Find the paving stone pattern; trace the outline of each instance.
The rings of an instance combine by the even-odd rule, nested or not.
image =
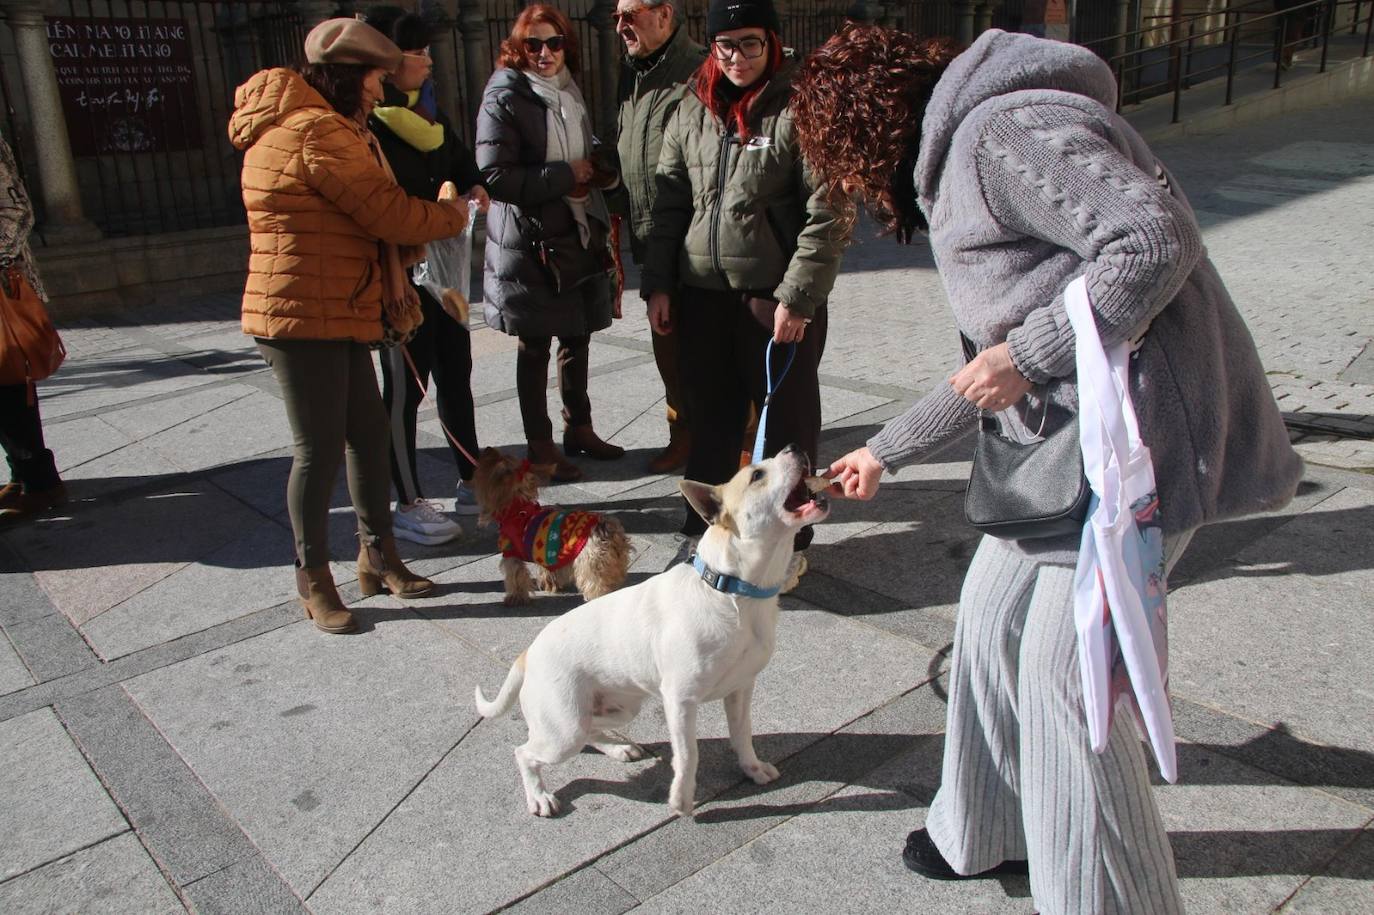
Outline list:
[[[811,549],[811,571],[784,604],[777,654],[759,682],[754,713],[759,753],[779,764],[783,778],[760,789],[735,769],[720,708],[703,710],[698,817],[686,822],[668,815],[669,753],[662,710],[651,702],[629,732],[654,755],[629,765],[587,751],[548,773],[569,814],[547,822],[527,815],[510,750],[525,734],[519,714],[481,722],[470,704],[474,684],[492,692],[515,657],[575,596],[542,596],[523,609],[503,607],[494,532],[472,527],[453,545],[402,550],[440,588],[426,600],[358,599],[351,510],[340,482],[331,516],[336,579],[364,625],[356,637],[323,636],[302,618],[293,598],[291,537],[283,500],[291,443],[276,387],[251,341],[237,331],[236,296],[214,296],[67,322],[68,365],[41,388],[46,428],[74,498],[63,514],[0,534],[0,912],[628,912],[1034,912],[1026,878],[935,884],[909,875],[897,858],[906,833],[922,823],[939,781],[948,661],[962,576],[978,540],[961,519],[966,445],[894,476],[874,503],[838,505]],[[1223,523],[1202,531],[1174,578],[1172,664],[1182,779],[1158,790],[1190,912],[1374,912],[1374,640],[1368,596],[1374,588],[1374,374],[1367,367],[1374,325],[1369,243],[1374,227],[1374,117],[1357,103],[1212,135],[1174,140],[1156,149],[1191,195],[1212,254],[1250,324],[1310,472],[1294,504],[1274,516]],[[956,366],[955,335],[928,249],[877,239],[865,224],[836,285],[822,381],[826,456],[854,447]],[[587,465],[587,481],[550,489],[549,501],[599,507],[621,516],[637,546],[634,582],[682,559],[676,478],[647,475],[643,464],[664,442],[663,401],[632,276],[623,321],[593,339],[591,393],[599,432],[630,450],[623,462]],[[473,331],[478,424],[485,445],[521,447],[512,340],[479,325]],[[451,508],[455,476],[432,405],[422,411],[420,477],[427,492]]]

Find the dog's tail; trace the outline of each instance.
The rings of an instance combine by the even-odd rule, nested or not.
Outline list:
[[[523,684],[525,673],[526,656],[523,651],[513,664],[503,685],[495,700],[487,702],[479,686],[475,687],[475,704],[480,715],[485,718],[491,718],[505,713],[511,707]]]

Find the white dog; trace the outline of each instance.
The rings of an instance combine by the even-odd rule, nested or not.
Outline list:
[[[476,708],[484,718],[504,714],[518,695],[529,730],[528,741],[514,751],[530,813],[547,817],[559,813],[559,802],[543,783],[542,769],[572,757],[588,744],[617,759],[629,761],[645,758],[646,750],[612,732],[634,719],[647,695],[663,700],[669,731],[674,775],[668,800],[672,810],[685,817],[693,813],[697,762],[697,711],[702,703],[723,699],[732,747],[745,774],[761,785],[778,778],[777,768],[755,755],[749,707],[755,680],[773,654],[779,591],[790,573],[793,536],[799,526],[824,520],[830,510],[825,495],[814,492],[806,455],[791,446],[772,459],[741,469],[729,483],[713,487],[690,481],[680,484],[685,497],[711,526],[699,543],[695,564],[680,564],[643,582],[585,603],[550,623],[516,661],[495,700],[489,703],[477,687]]]

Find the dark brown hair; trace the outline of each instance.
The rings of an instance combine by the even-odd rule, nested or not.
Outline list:
[[[365,64],[320,64],[304,63],[299,66],[298,70],[309,85],[321,94],[334,110],[346,117],[353,118],[359,113],[362,103],[363,82],[366,75],[376,68]]]
[[[548,4],[536,3],[524,8],[513,24],[510,36],[501,42],[498,66],[524,70],[530,68],[530,58],[524,46],[524,40],[528,37],[534,25],[542,23],[552,26],[564,39],[565,67],[574,74],[579,70],[579,47],[575,31],[571,22],[562,11]]]
[[[855,202],[862,203],[886,229],[908,237],[912,228],[925,228],[917,207],[911,177],[925,107],[934,86],[959,49],[950,39],[922,39],[905,32],[864,24],[848,24],[807,58],[794,82],[790,107],[802,152],[820,181],[827,186],[828,203],[851,220],[855,217]]]

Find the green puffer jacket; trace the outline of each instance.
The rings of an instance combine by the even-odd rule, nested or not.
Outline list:
[[[686,94],[686,83],[705,58],[706,50],[693,41],[685,28],[679,27],[663,48],[661,56],[646,70],[637,69],[634,62],[627,62],[621,73],[618,127],[618,151],[620,159],[622,185],[628,194],[631,252],[636,263],[643,263],[655,197],[655,174],[666,125]]]
[[[836,213],[829,208],[801,154],[788,104],[796,61],[788,59],[752,105],[749,139],[742,145],[690,90],[666,128],[656,176],[656,193],[648,249],[642,273],[641,294],[646,300],[653,292],[672,292],[679,285],[743,292],[780,301],[796,314],[809,317],[826,301],[835,280],[848,236]]]

